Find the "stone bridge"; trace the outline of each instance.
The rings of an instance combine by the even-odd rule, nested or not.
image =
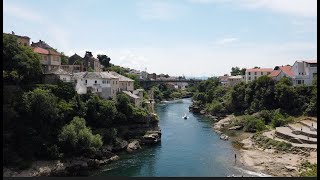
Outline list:
[[[140,85],[145,89],[147,89],[155,85],[169,83],[177,83],[181,82],[190,83],[195,83],[203,81],[204,80],[196,79],[180,79],[182,80],[176,79],[177,80],[172,79],[174,80],[140,80]]]

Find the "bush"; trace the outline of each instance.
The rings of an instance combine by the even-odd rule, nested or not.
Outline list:
[[[248,115],[244,116],[242,121],[244,125],[244,131],[249,132],[254,132],[261,131],[265,129],[266,129],[264,122],[261,118],[259,119],[256,118],[252,116]]]
[[[90,150],[94,151],[101,147],[103,143],[100,135],[93,135],[91,129],[87,127],[86,128],[86,124],[85,119],[77,117],[74,117],[72,121],[68,124],[63,127],[61,132],[59,135],[59,140],[64,148],[65,152],[67,153],[71,153],[80,154],[86,151],[86,150]]]
[[[283,126],[287,124],[294,119],[291,118],[293,117],[291,117],[287,119],[286,114],[282,114],[280,110],[281,109],[277,109],[274,113],[274,114],[271,121],[272,126],[275,127]]]
[[[207,105],[206,110],[212,114],[215,115],[213,114],[220,113],[225,113],[226,111],[225,107],[222,104],[222,103],[216,100],[213,100],[212,103],[208,104]]]
[[[306,162],[302,163],[302,164],[300,168],[301,173],[300,174],[301,177],[317,177],[317,164],[312,164],[309,162]]]

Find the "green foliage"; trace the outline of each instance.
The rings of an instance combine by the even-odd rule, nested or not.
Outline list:
[[[214,100],[209,104],[207,104],[206,109],[206,111],[212,114],[213,115],[217,114],[218,113],[225,113],[226,111],[225,107],[222,104],[222,103],[216,100]]]
[[[101,54],[97,55],[97,57],[99,60],[100,64],[101,64],[106,68],[110,67],[110,64],[111,58],[105,55],[99,55]]]
[[[27,84],[40,82],[42,73],[40,62],[40,56],[32,51],[31,47],[22,46],[17,43],[17,38],[11,35],[3,34],[3,76],[5,83],[14,84]]]
[[[309,162],[305,162],[301,164],[300,171],[300,176],[303,177],[317,177],[317,164],[312,164]]]
[[[171,92],[173,93],[169,96],[172,98],[181,98],[182,96],[183,95],[179,92]]]
[[[244,75],[245,75],[245,73],[246,69],[244,68],[241,69],[241,71],[239,67],[232,67],[231,72],[231,76]]]
[[[61,65],[68,65],[68,58],[62,51],[61,56]]]
[[[247,115],[243,117],[242,121],[244,125],[244,131],[249,132],[254,132],[261,131],[266,129],[263,119],[260,118],[258,119],[252,116],[248,115]]]
[[[103,100],[99,98],[100,97],[93,95],[86,103],[87,109],[86,118],[90,126],[98,128],[99,127],[106,127],[111,126],[112,123],[117,113],[116,105],[115,105],[114,101],[110,100]]]
[[[86,124],[85,119],[77,117],[74,117],[72,121],[68,124],[63,127],[61,132],[59,135],[59,141],[62,145],[64,152],[71,154],[75,153],[76,154],[82,153],[89,150],[91,151],[95,151],[101,147],[103,143],[100,135],[93,135],[91,129],[86,126]]]

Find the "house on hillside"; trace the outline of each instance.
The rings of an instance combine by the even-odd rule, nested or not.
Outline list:
[[[136,107],[142,107],[143,95],[144,90],[142,89],[138,89],[136,90],[132,91],[134,92],[127,91],[123,91],[123,93],[125,93],[129,98],[131,103],[132,101],[133,105],[134,103]]]
[[[83,64],[84,68],[83,69],[84,71],[88,71],[90,68],[95,72],[100,72],[101,70],[101,65],[98,59],[93,57],[92,53],[88,51],[87,50],[83,59]]]
[[[236,75],[238,76],[229,76],[227,80],[227,86],[229,87],[233,87],[240,83],[245,81],[245,80],[244,76],[240,75]]]
[[[119,77],[117,77],[108,72],[81,72],[77,73],[74,73],[72,77],[75,83],[75,88],[77,93],[79,94],[94,93],[105,99],[113,98],[114,99],[116,98],[116,94],[120,91],[119,84]]]
[[[30,46],[30,38],[28,36],[24,36],[16,35],[12,30],[12,33],[11,34],[7,33],[3,33],[5,34],[15,36],[17,38],[18,44],[25,46]]]
[[[293,79],[294,74],[291,70],[292,66],[286,65],[288,66],[276,66],[272,72],[268,76],[272,78],[273,80],[278,81],[283,77],[288,77],[292,82],[292,77]]]
[[[131,79],[117,73],[112,71],[113,72],[109,72],[113,75],[119,78],[119,85],[120,91],[133,91],[134,89],[134,80]]]
[[[296,85],[303,84],[308,85],[312,85],[313,78],[317,76],[317,61],[315,60],[313,61],[296,61],[291,68],[291,70],[293,73],[293,84]]]
[[[61,54],[53,49],[45,49],[41,47],[33,47],[33,51],[41,56],[40,62],[43,68],[44,73],[45,73],[53,69],[58,68],[61,66]]]
[[[228,82],[228,76],[229,78],[228,74],[223,75],[225,76],[219,76],[218,78],[221,85],[225,87],[229,85],[227,84]]]
[[[272,74],[270,73],[274,70],[271,68],[254,68],[250,69],[246,69],[245,78],[245,82],[248,83],[252,81],[257,79],[262,76]]]
[[[51,84],[57,83],[59,81],[68,82],[72,82],[71,77],[71,73],[68,72],[63,70],[64,69],[58,68],[54,68],[49,71],[44,73],[43,78],[44,83]]]

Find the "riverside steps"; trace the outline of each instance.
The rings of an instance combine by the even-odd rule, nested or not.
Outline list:
[[[263,133],[263,135],[276,140],[286,142],[292,144],[293,146],[307,148],[313,149],[317,149],[317,119],[311,119],[307,118],[295,123],[289,124],[283,127],[278,127],[274,130]]]

